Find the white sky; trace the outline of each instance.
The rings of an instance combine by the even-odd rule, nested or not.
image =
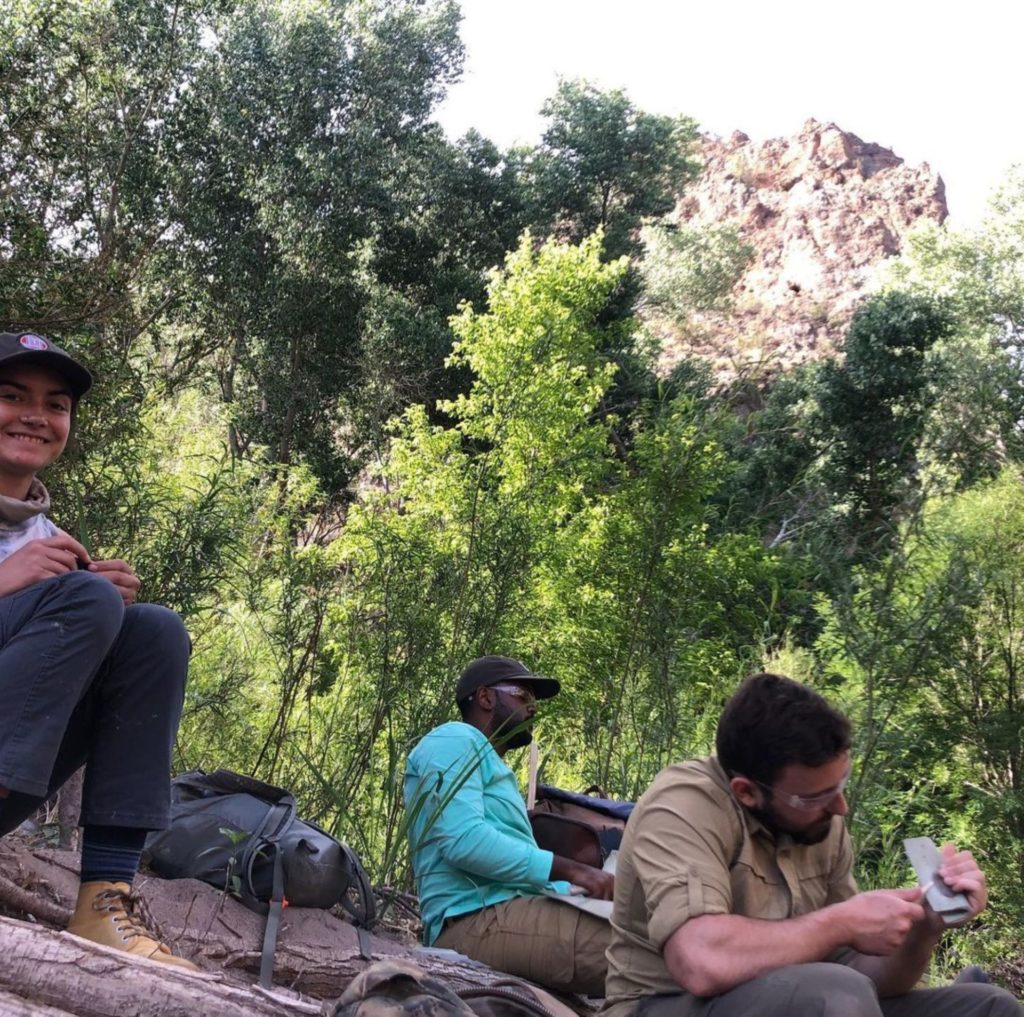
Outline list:
[[[981,220],[987,200],[1013,163],[1024,163],[1024,133],[1020,101],[1024,93],[1024,4],[1019,0],[974,0],[970,3],[939,0],[638,0],[461,0],[467,57],[464,77],[438,112],[439,120],[453,139],[472,127],[504,147],[516,142],[536,143],[542,130],[541,105],[554,91],[559,77],[583,77],[604,88],[622,87],[637,106],[651,112],[692,116],[706,132],[725,135],[739,128],[756,140],[796,134],[811,116],[890,148],[912,165],[927,162],[945,181],[953,225],[970,226]]]

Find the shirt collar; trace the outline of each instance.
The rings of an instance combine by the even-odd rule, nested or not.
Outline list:
[[[34,516],[48,512],[50,508],[50,497],[44,485],[38,479],[33,478],[26,499],[22,500],[0,494],[0,524],[12,525],[21,523]]]

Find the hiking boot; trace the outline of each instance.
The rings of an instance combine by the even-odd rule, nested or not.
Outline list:
[[[128,883],[99,881],[81,884],[75,909],[67,928],[68,932],[87,940],[132,954],[195,971],[199,969],[191,961],[173,955],[169,947],[155,939],[140,917],[141,900]]]

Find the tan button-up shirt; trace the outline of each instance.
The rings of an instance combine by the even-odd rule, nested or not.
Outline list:
[[[667,970],[661,951],[671,935],[689,919],[705,914],[734,914],[766,920],[780,920],[801,915],[853,896],[858,891],[851,872],[853,856],[849,837],[841,817],[836,817],[826,840],[814,845],[797,844],[786,834],[777,838],[735,801],[725,774],[714,757],[671,765],[660,773],[638,803],[629,820],[617,860],[605,1012],[611,1017],[625,1017],[645,995],[682,992]]]

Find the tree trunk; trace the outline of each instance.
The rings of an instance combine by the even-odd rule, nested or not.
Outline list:
[[[74,1017],[65,1010],[60,1010],[45,1006],[5,992],[0,991],[0,1017]]]
[[[0,1005],[6,1006],[5,996],[21,1001],[6,1012],[41,1015],[72,1014],[76,1017],[116,1017],[144,1013],[149,1017],[317,1017],[326,1011],[323,1002],[304,1001],[285,989],[272,993],[228,983],[222,976],[206,973],[196,974],[15,920],[0,918],[0,953],[6,960],[0,967]]]

